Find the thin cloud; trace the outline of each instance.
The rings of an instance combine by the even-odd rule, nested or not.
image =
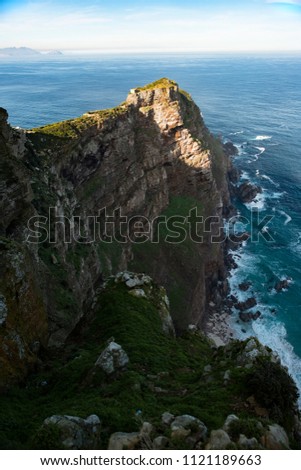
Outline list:
[[[301,7],[301,0],[266,0],[266,3],[273,4],[277,3],[280,4],[296,5],[300,5]]]

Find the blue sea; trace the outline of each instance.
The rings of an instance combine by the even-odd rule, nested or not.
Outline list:
[[[244,338],[254,334],[264,343],[275,349],[301,389],[301,148],[301,55],[230,55],[164,54],[166,55],[98,56],[48,58],[32,61],[0,60],[0,105],[9,111],[11,125],[29,128],[77,116],[87,111],[115,106],[124,100],[130,88],[145,84],[164,76],[174,79],[191,94],[203,113],[206,124],[213,133],[222,136],[224,141],[232,141],[239,150],[234,162],[242,170],[242,179],[248,179],[262,187],[263,191],[254,202],[248,205],[240,204],[238,208],[243,217],[250,217],[252,207],[257,207],[260,217],[274,216],[267,228],[275,241],[268,243],[262,238],[256,243],[248,243],[240,250],[233,253],[239,268],[231,272],[230,282],[233,293],[242,300],[254,293],[259,303],[255,309],[262,312],[261,318],[249,324],[239,322],[237,312],[232,314],[231,323],[238,337]],[[277,281],[291,277],[289,288],[279,293],[273,289]],[[250,292],[241,292],[237,286],[245,280],[252,281]]]

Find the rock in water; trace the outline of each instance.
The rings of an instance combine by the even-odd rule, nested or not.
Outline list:
[[[257,194],[261,193],[262,189],[259,187],[254,185],[249,182],[245,182],[240,185],[236,190],[237,197],[244,203],[248,203],[253,201],[256,198]]]

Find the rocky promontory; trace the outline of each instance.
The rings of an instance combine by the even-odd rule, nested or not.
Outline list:
[[[201,332],[209,309],[218,318],[228,289],[222,219],[232,213],[228,181],[239,178],[231,163],[231,148],[210,134],[193,99],[172,80],[164,78],[142,87],[133,88],[124,103],[112,109],[87,112],[81,117],[29,130],[15,129],[9,125],[7,112],[0,108],[0,214],[0,388],[2,401],[0,435],[3,448],[62,448],[184,448],[239,448],[271,448],[266,443],[278,425],[277,445],[286,449],[298,441],[297,391],[292,380],[274,355],[255,340],[251,343],[235,341],[219,348]],[[233,432],[225,428],[228,416],[235,414],[240,422]],[[267,397],[270,382],[280,384],[271,403]],[[268,370],[269,374],[266,384],[262,375]],[[248,306],[240,305],[242,314]]]

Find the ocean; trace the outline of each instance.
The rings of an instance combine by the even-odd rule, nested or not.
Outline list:
[[[259,319],[250,323],[243,323],[238,318],[238,311],[231,316],[231,325],[239,339],[254,335],[277,352],[301,390],[301,146],[301,55],[295,55],[166,54],[156,55],[148,54],[127,56],[105,55],[94,56],[46,58],[32,61],[0,60],[0,105],[8,110],[10,123],[14,126],[29,128],[78,116],[89,110],[101,109],[115,106],[124,100],[130,89],[165,76],[177,81],[181,87],[189,92],[200,107],[206,123],[212,133],[222,136],[223,141],[232,141],[239,151],[234,163],[242,170],[242,179],[248,179],[263,190],[252,204],[238,204],[240,214],[250,220],[252,206],[257,208],[261,219],[267,216],[273,216],[267,227],[274,240],[269,244],[261,237],[258,242],[249,242],[233,254],[238,265],[238,269],[231,271],[230,282],[232,292],[243,300],[254,294],[259,302],[253,310],[263,313]],[[279,280],[290,278],[289,288],[277,293],[274,287]],[[247,292],[243,292],[237,287],[243,281],[249,281],[253,284]]]

